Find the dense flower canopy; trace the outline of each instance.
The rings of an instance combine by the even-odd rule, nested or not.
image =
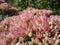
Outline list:
[[[60,40],[59,41],[60,35],[60,16],[56,15],[57,16],[53,15],[52,16],[53,12],[51,10],[39,9],[41,10],[32,8],[27,8],[27,9],[20,12],[19,11],[19,15],[17,16],[13,16],[6,18],[2,21],[0,23],[0,45],[44,45],[42,44],[46,45],[53,44],[51,45],[55,44],[58,45]]]

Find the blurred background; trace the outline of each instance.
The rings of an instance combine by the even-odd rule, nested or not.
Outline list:
[[[46,9],[51,10],[55,13],[53,14],[57,14],[60,15],[60,0],[0,0],[0,20],[5,18],[9,16],[12,16],[18,14],[18,12],[23,10],[29,7],[31,7],[39,9]]]

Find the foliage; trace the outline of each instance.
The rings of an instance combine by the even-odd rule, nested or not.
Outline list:
[[[38,9],[49,9],[49,10],[53,10],[54,11],[54,14],[58,14],[59,15],[60,14],[60,5],[59,5],[60,2],[59,0],[0,0],[0,9],[2,8],[3,10],[0,10],[0,15],[2,15],[2,19],[3,19],[9,16],[12,16],[16,14],[18,14],[17,11],[15,11],[16,8],[18,8],[20,11],[25,9],[29,7],[33,7]],[[14,7],[14,9],[12,9],[12,11],[10,10],[10,8]],[[0,18],[1,21],[1,18]],[[5,4],[4,3],[5,3]],[[5,10],[4,10],[5,9]],[[0,16],[1,17],[1,16]]]
[[[45,9],[50,9],[54,11],[56,15],[57,14],[60,14],[60,3],[59,5],[60,1],[58,0],[16,0],[10,1],[12,0],[8,0],[6,1],[10,4],[12,4],[10,5],[18,8],[21,10],[23,10],[27,8],[28,7],[32,7],[40,9],[42,8]],[[10,2],[11,2],[12,3],[10,3]],[[14,4],[13,5],[13,3],[14,3]]]

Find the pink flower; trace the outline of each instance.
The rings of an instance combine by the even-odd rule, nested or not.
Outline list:
[[[55,40],[53,38],[49,38],[48,41],[50,44],[53,44]]]
[[[7,3],[3,3],[1,4],[0,5],[0,9],[6,10],[8,8],[8,4]]]
[[[36,44],[40,43],[39,42],[39,39],[36,37],[33,39]]]
[[[5,2],[5,0],[0,0],[0,4],[1,3]]]
[[[6,42],[5,41],[9,41],[9,43],[8,43],[9,44],[9,43],[15,43],[16,42],[17,38],[19,39],[19,41],[21,41],[21,42],[19,42],[20,43],[20,45],[25,45],[25,43],[24,40],[26,36],[30,36],[26,38],[26,40],[25,41],[29,42],[29,39],[31,39],[32,40],[33,39],[36,44],[38,44],[40,41],[41,43],[43,42],[43,43],[47,43],[47,41],[51,44],[53,44],[54,42],[53,38],[54,38],[54,35],[56,34],[56,32],[59,32],[60,33],[60,16],[56,16],[56,15],[55,16],[51,15],[52,14],[52,11],[51,10],[40,9],[39,11],[38,9],[34,9],[34,8],[27,8],[27,9],[20,12],[19,15],[16,16],[11,16],[11,17],[9,17],[3,20],[3,21],[0,23],[0,30],[5,30],[6,29],[6,31],[3,32],[1,32],[3,34],[0,36],[0,38],[3,37],[4,38],[6,37],[6,40],[4,40],[4,42],[1,41],[0,43],[4,43],[5,44]],[[18,11],[17,9],[13,8],[10,9],[10,11],[16,11],[16,10]],[[46,36],[49,38],[47,40],[45,39],[46,38]],[[11,41],[9,41],[11,39],[11,40],[14,40],[11,42]],[[0,40],[3,40],[3,39],[0,39]],[[50,17],[48,17],[49,15]],[[4,37],[4,36],[6,36]],[[29,38],[27,39],[27,38]],[[51,16],[50,16],[51,15]],[[5,34],[5,35],[4,34]],[[4,36],[3,35],[4,35]],[[18,44],[18,43],[17,44]]]
[[[44,15],[48,16],[53,13],[51,10],[48,10],[42,9],[37,11],[37,15]]]
[[[0,26],[0,31],[4,30],[4,27]]]
[[[25,37],[26,35],[26,33],[24,29],[20,29],[18,32],[19,37]]]

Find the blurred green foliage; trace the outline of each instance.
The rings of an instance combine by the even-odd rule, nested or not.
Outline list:
[[[57,14],[60,14],[60,3],[59,5],[60,1],[60,0],[6,0],[10,5],[11,6],[17,7],[18,9],[23,10],[27,8],[28,7],[32,7],[40,9],[49,9],[54,11],[56,15]]]

